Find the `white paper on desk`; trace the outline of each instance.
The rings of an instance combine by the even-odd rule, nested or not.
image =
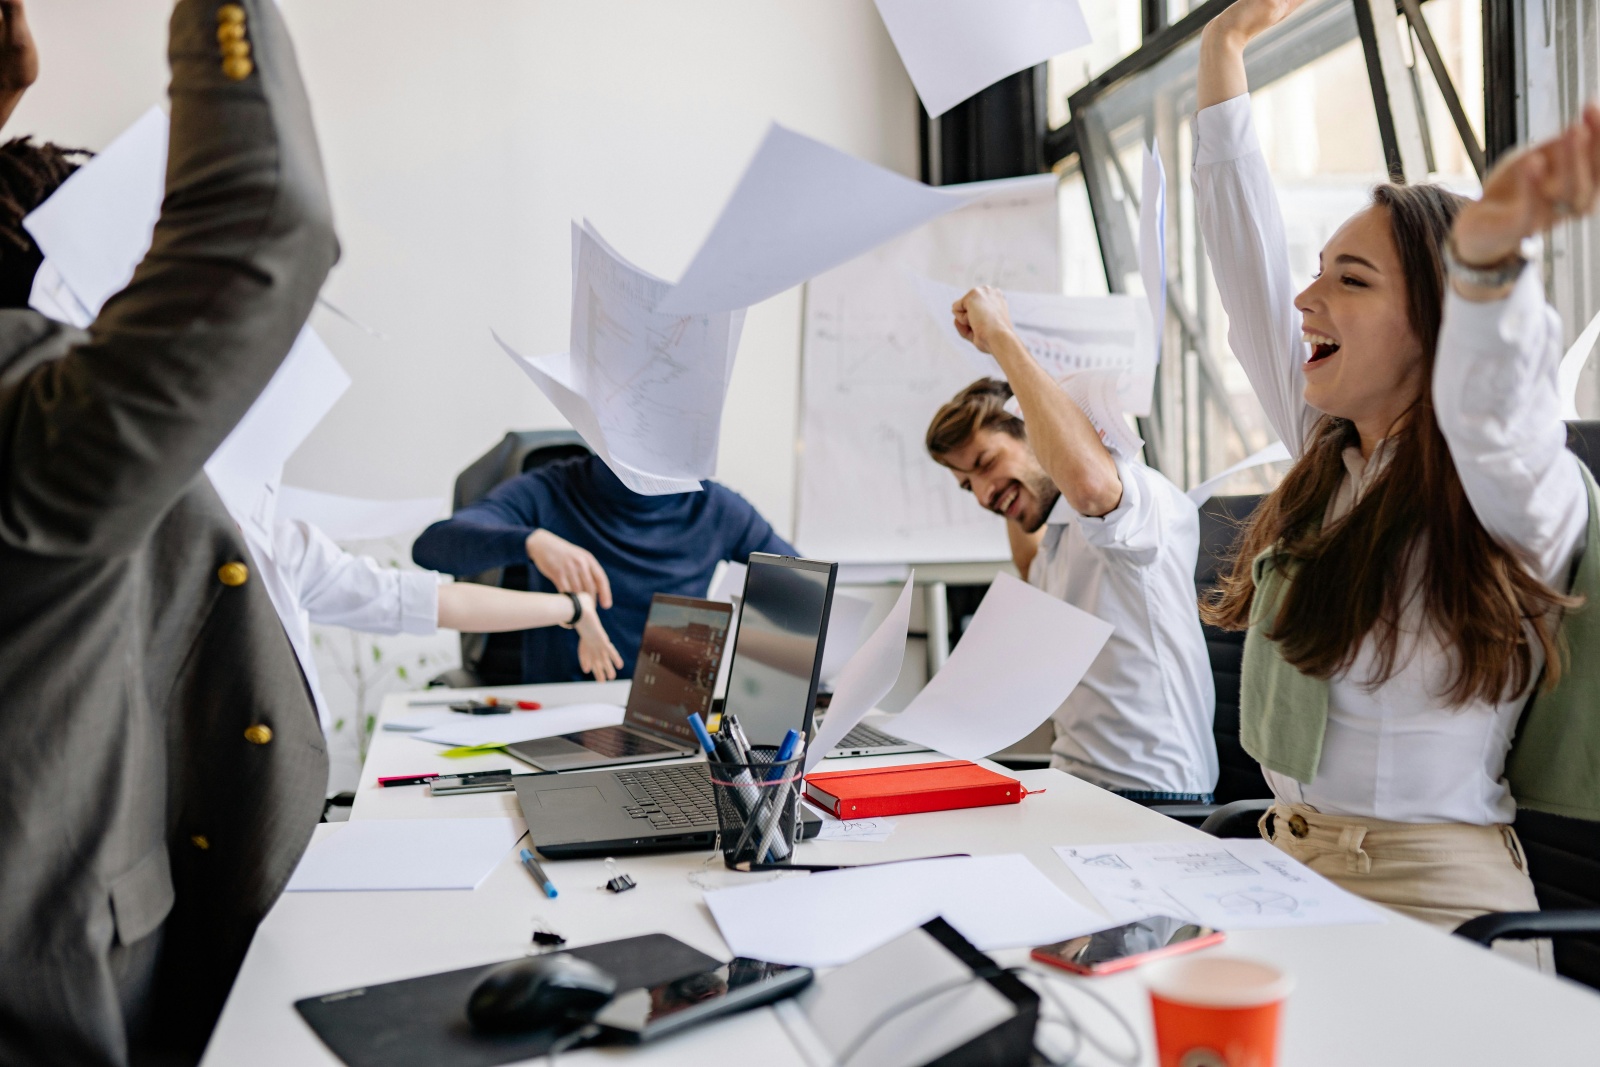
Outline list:
[[[506,714],[476,715],[451,712],[459,720],[413,734],[416,739],[451,746],[475,746],[491,744],[510,744],[621,724],[625,708],[609,704],[574,704],[531,712],[515,711]]]
[[[976,760],[1002,750],[1027,735],[1054,712],[1077,685],[1113,631],[1112,625],[1006,574],[998,574],[945,665],[888,727],[894,734],[956,758]]]
[[[876,843],[888,840],[896,826],[894,820],[882,817],[850,820],[841,820],[822,809],[813,807],[811,812],[820,818],[822,826],[814,839],[820,841],[848,841]]]
[[[1117,922],[1127,922],[1159,913],[1194,920],[1225,930],[1296,926],[1360,924],[1385,921],[1381,910],[1321,877],[1265,840],[1223,840],[1176,843],[1169,842],[1056,847],[1056,852]]]
[[[1105,920],[1064,893],[1024,856],[1015,854],[922,860],[843,870],[706,892],[705,899],[732,954],[776,962],[815,967],[838,967],[937,916],[942,916],[981,951],[1048,943],[1102,928]]]
[[[309,847],[286,887],[286,891],[474,890],[497,866],[524,832],[521,821],[508,818],[470,818],[466,819],[352,820]]]
[[[827,712],[805,757],[805,772],[810,773],[861,719],[889,693],[897,680],[903,665],[909,627],[913,585],[913,578],[909,575],[892,610],[848,661],[839,674]]]
[[[783,292],[973,199],[977,194],[931,187],[864,161],[774,124],[683,276],[656,308],[663,313],[710,313],[745,308]]]
[[[1091,34],[1077,0],[876,0],[878,10],[926,111],[932,119],[1005,77],[1090,43]]]
[[[101,152],[71,175],[48,199],[24,219],[24,225],[92,318],[112,295],[126,286],[150,245],[164,195],[169,119],[159,107],[153,107]]]
[[[1214,495],[1216,489],[1234,475],[1253,468],[1276,462],[1286,462],[1291,458],[1287,447],[1282,441],[1278,441],[1256,452],[1186,492],[1197,507],[1202,505]]]
[[[418,498],[389,501],[362,499],[283,485],[277,496],[277,514],[280,519],[304,521],[320,529],[332,539],[339,542],[377,540],[416,532],[442,516],[448,506],[444,498]]]
[[[262,393],[205,465],[205,470],[232,517],[243,527],[254,527],[257,543],[270,544],[284,464],[351,385],[351,379],[316,333],[307,325]]]
[[[1597,313],[1564,355],[1558,367],[1558,384],[1561,406],[1561,419],[1574,421],[1580,417],[1576,405],[1576,396],[1581,373],[1600,336],[1600,313]]]
[[[1166,309],[1165,202],[1166,193],[1164,167],[1156,145],[1153,141],[1144,151],[1140,211],[1140,271],[1150,311],[1153,334],[1153,365],[1160,361]]]

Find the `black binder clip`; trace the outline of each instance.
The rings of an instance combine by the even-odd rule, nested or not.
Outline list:
[[[541,953],[551,951],[565,944],[567,939],[550,929],[539,917],[535,916],[535,924],[531,940],[534,947],[533,953]]]
[[[608,879],[604,885],[605,889],[613,893],[621,893],[636,887],[637,883],[628,874],[618,872],[615,860],[608,857],[605,861]]]

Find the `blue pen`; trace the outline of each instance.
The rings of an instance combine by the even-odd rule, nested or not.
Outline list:
[[[710,735],[707,731],[704,722],[698,713],[689,713],[688,719],[689,724],[709,758],[714,760],[718,759],[715,746]]]
[[[523,865],[534,878],[547,898],[556,898],[558,893],[556,888],[545,873],[532,852],[525,847],[520,853],[520,859]]]
[[[785,764],[792,759],[800,740],[800,735],[798,731],[791,728],[787,732],[781,742],[773,766],[769,771],[765,780],[770,781],[777,780],[783,773]]]

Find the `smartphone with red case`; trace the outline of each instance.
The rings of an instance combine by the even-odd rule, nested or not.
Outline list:
[[[1221,943],[1225,936],[1222,931],[1171,916],[1154,916],[1034,949],[1031,958],[1083,975],[1101,975],[1129,969],[1147,961],[1171,956]]]

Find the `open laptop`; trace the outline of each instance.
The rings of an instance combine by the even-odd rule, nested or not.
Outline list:
[[[516,776],[513,781],[533,842],[541,854],[553,858],[601,856],[632,852],[708,849],[715,841],[717,817],[704,761],[573,774]],[[777,745],[790,727],[809,736],[837,564],[757,553],[752,555],[732,657],[724,713],[737,716],[752,745]]]
[[[710,708],[732,615],[731,604],[655,593],[642,636],[623,724],[508,745],[507,752],[543,771],[563,771],[621,765],[693,755],[700,750],[687,718],[693,712],[705,717]]]
[[[873,756],[932,751],[928,746],[900,738],[865,723],[858,723],[823,757],[828,759]]]

